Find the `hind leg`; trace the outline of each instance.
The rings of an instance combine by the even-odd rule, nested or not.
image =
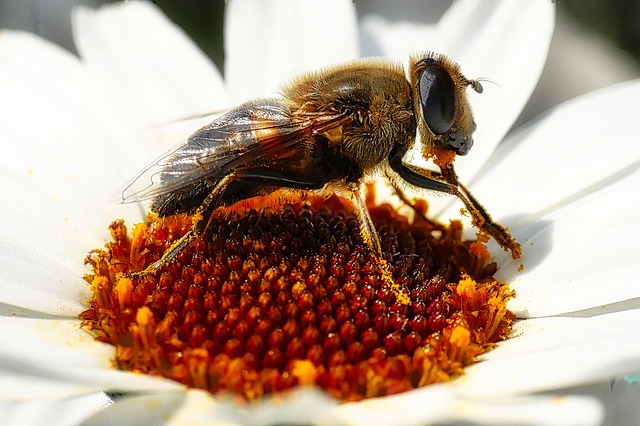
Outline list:
[[[211,214],[218,206],[217,202],[224,193],[230,183],[234,181],[237,173],[233,172],[223,178],[208,195],[192,216],[192,222],[191,227],[187,233],[173,243],[165,252],[160,259],[152,263],[142,271],[136,272],[131,274],[131,278],[143,278],[154,273],[163,266],[171,261],[194,240],[204,233],[208,226],[211,220]]]
[[[244,182],[250,187],[258,188],[271,186],[278,187],[286,187],[298,189],[318,189],[324,185],[322,178],[301,177],[272,170],[246,169],[232,172],[220,180],[192,216],[192,224],[190,230],[168,248],[160,259],[150,265],[142,271],[131,274],[133,278],[145,277],[153,273],[171,261],[192,242],[205,232],[211,221],[213,211],[222,204],[226,196],[235,196],[236,201],[247,197],[246,193],[237,193],[229,186],[235,182]]]

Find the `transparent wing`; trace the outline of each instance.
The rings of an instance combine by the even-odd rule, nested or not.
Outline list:
[[[245,104],[223,115],[194,133],[184,142],[174,147],[154,161],[126,184],[111,200],[122,203],[137,202],[181,190],[199,181],[206,179],[218,179],[239,168],[273,160],[299,159],[300,151],[295,148],[302,141],[308,141],[310,136],[344,123],[345,117],[341,115],[327,116],[293,117],[283,100],[260,100]]]

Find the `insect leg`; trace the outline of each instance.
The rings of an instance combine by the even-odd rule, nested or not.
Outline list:
[[[362,194],[362,184],[353,182],[348,184],[347,190],[343,191],[341,195],[349,199],[353,206],[359,225],[361,234],[365,242],[375,255],[377,265],[381,272],[381,279],[396,295],[398,303],[407,305],[410,301],[410,294],[407,288],[404,288],[394,281],[393,275],[386,260],[383,256],[380,239],[369,212]]]
[[[241,180],[250,178],[258,180],[262,185],[275,185],[298,189],[304,189],[309,190],[323,188],[327,181],[322,177],[315,178],[306,176],[305,177],[287,174],[272,170],[245,170],[238,173],[237,178]],[[362,186],[354,182],[349,184],[348,189],[344,191],[340,194],[349,200],[353,205],[363,238],[366,243],[377,256],[382,257],[382,251],[380,241],[362,194]]]
[[[352,182],[339,194],[349,200],[353,205],[363,239],[375,255],[379,267],[382,274],[381,279],[396,293],[397,299],[400,303],[407,304],[410,300],[410,296],[407,290],[400,287],[394,280],[386,261],[383,257],[380,241],[362,194],[362,185],[356,182]],[[243,170],[237,174],[238,180],[252,179],[263,185],[271,185],[310,190],[323,188],[326,183],[326,178],[321,176],[316,178],[307,176],[300,176],[284,173],[274,170],[266,170]]]
[[[482,205],[478,201],[470,192],[468,189],[458,182],[452,169],[447,170],[448,175],[453,176],[450,180],[454,180],[455,184],[447,181],[445,176],[439,173],[415,168],[410,168],[403,164],[401,155],[397,154],[392,154],[389,158],[389,163],[391,167],[403,180],[412,185],[422,188],[455,195],[462,201],[472,217],[472,223],[477,227],[483,230],[493,237],[502,248],[511,252],[512,257],[515,259],[521,257],[521,251],[520,246],[505,228],[493,221]]]
[[[511,251],[512,258],[516,259],[521,257],[521,247],[506,229],[492,220],[490,216],[477,200],[465,186],[459,183],[460,192],[458,196],[465,204],[472,215],[474,224],[483,229],[496,240],[496,241],[503,249]],[[464,193],[464,197],[460,196]]]
[[[380,240],[362,194],[362,185],[355,183],[350,183],[348,189],[344,194],[345,198],[348,198],[354,208],[354,211],[359,224],[361,234],[365,242],[374,253],[380,258],[382,258],[382,250]]]
[[[406,205],[410,207],[414,212],[414,214],[423,218],[426,220],[427,218],[425,214],[419,209],[414,205],[402,189],[394,182],[390,179],[391,186],[400,200]]]
[[[216,202],[230,184],[235,178],[236,173],[232,172],[220,180],[198,208],[192,216],[192,224],[190,229],[180,238],[173,243],[165,252],[160,259],[152,263],[142,271],[131,274],[135,278],[141,278],[154,273],[163,266],[172,260],[193,241],[205,231],[210,222],[212,210],[219,206]]]

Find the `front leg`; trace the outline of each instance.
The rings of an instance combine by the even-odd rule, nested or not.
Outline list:
[[[471,215],[473,225],[482,230],[494,238],[499,245],[506,251],[510,251],[513,258],[517,259],[522,255],[520,246],[506,229],[494,221],[478,201],[465,186],[459,183],[452,166],[440,173],[407,166],[401,161],[406,149],[398,148],[390,154],[389,163],[392,169],[408,184],[422,188],[454,195],[462,201]],[[401,189],[394,184],[394,189],[406,199]]]

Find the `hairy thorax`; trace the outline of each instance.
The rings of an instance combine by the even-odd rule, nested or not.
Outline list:
[[[294,115],[308,116],[314,114],[334,115],[343,114],[353,118],[349,123],[321,134],[329,140],[330,147],[338,154],[343,155],[356,161],[365,172],[386,159],[394,146],[398,144],[410,144],[415,137],[415,121],[410,89],[401,65],[372,59],[354,62],[349,68],[339,67],[305,75],[296,80],[284,89],[284,97],[289,100],[291,110]]]

